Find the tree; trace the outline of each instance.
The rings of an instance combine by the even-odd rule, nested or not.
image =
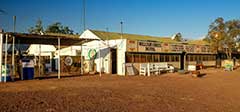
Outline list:
[[[178,42],[183,41],[183,39],[181,33],[177,33],[175,36],[174,40],[178,41],[180,41]]]
[[[28,30],[29,33],[36,34],[42,34],[44,31],[42,24],[42,21],[39,19],[38,19],[35,26],[34,27],[30,27]]]
[[[56,22],[50,25],[48,25],[46,30],[44,30],[42,23],[43,22],[39,19],[36,23],[37,24],[33,27],[30,27],[28,30],[29,33],[36,34],[50,33],[54,33],[67,34],[73,34],[74,31],[72,30],[67,26],[63,26],[60,22]]]
[[[64,26],[59,22],[55,22],[57,23],[54,23],[48,26],[46,30],[46,33],[54,33],[69,34],[73,34],[73,30],[71,30],[68,26]]]
[[[233,57],[231,56],[233,51],[236,50],[237,45],[236,43],[239,37],[240,33],[240,21],[238,20],[230,20],[225,22],[224,19],[220,17],[221,18],[217,18],[209,27],[208,35],[207,36],[204,40],[208,40],[211,44],[212,49],[216,52],[218,53],[221,52],[225,53],[227,55],[228,59],[231,59]]]

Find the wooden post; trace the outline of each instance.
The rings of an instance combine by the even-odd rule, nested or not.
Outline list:
[[[15,73],[15,36],[13,36],[12,49],[12,81],[14,81]]]
[[[181,55],[178,55],[179,61],[178,59],[179,66],[179,70],[181,67]]]
[[[83,46],[82,48],[83,44],[82,46],[83,42],[81,45],[81,52],[80,57],[81,55],[80,59],[81,57],[81,64],[80,71],[81,69],[80,73],[81,71],[81,75],[83,75],[83,54],[82,56],[83,52],[82,54],[83,50]]]
[[[2,51],[3,47],[2,49],[3,43],[3,35],[4,34],[0,33],[0,82],[2,82]]]
[[[7,47],[8,43],[7,45],[8,41],[8,35],[6,35],[5,42],[5,66],[4,64],[5,68],[5,71],[4,82],[6,82],[7,76]]]
[[[99,69],[100,75],[101,77],[102,73],[101,75],[101,68],[102,70],[101,65],[101,51],[100,46],[101,48],[100,41],[99,39],[99,65],[100,71]]]
[[[184,56],[184,65],[183,63],[184,67],[184,70],[187,70],[186,61],[186,57],[187,53],[185,53]]]
[[[39,43],[39,54],[38,67],[39,70],[38,73],[39,78],[41,75],[41,45]]]
[[[60,46],[61,42],[60,44],[60,38],[58,38],[58,53],[59,57],[58,62],[58,79],[60,79],[61,69],[60,71],[61,67],[60,68],[61,65],[60,60],[61,62],[60,50]]]

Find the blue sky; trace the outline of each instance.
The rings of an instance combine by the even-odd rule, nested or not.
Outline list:
[[[222,17],[226,20],[233,19],[239,19],[240,15],[240,6],[239,8],[240,0],[86,0],[86,24],[87,28],[99,30],[104,30],[109,29],[109,31],[118,32],[120,31],[120,21],[124,22],[123,27],[124,25],[123,31],[126,33],[160,36],[170,36],[178,32],[182,33],[185,38],[190,38],[195,39],[206,35],[210,24],[213,21],[218,17]],[[13,22],[12,18],[13,14],[17,16],[17,32],[26,32],[29,27],[34,25],[38,18],[42,19],[45,26],[54,22],[60,22],[64,25],[68,26],[76,32],[81,32],[83,28],[82,19],[82,0],[0,0],[0,8],[8,13],[0,16],[0,26],[7,31],[12,31]]]

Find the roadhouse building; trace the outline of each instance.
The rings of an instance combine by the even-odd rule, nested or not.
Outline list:
[[[143,63],[158,63],[165,62],[172,65],[178,69],[186,69],[188,64],[195,65],[200,62],[205,66],[216,66],[216,53],[212,52],[208,43],[202,40],[196,40],[184,42],[175,41],[174,37],[158,37],[141,35],[131,34],[125,34],[110,32],[91,30],[85,30],[79,38],[97,39],[96,40],[83,44],[82,49],[82,55],[84,58],[84,71],[89,73],[91,66],[91,60],[94,59],[95,66],[97,71],[100,72],[122,75],[130,75],[128,69],[129,65],[131,65],[135,72],[130,74],[138,75],[140,64]]]

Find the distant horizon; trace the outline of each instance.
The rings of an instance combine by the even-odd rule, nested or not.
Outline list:
[[[130,0],[86,0],[86,28],[89,29],[104,31],[108,28],[108,32],[120,32],[120,21],[123,21],[123,32],[129,34],[133,34],[163,37],[170,37],[177,33],[182,33],[183,38],[192,39],[198,39],[202,38],[207,34],[209,25],[218,17],[222,17],[226,20],[235,19],[239,19],[240,15],[238,14],[240,1],[236,0],[182,0]],[[17,16],[17,23],[16,32],[27,32],[27,29],[34,25],[38,19],[42,19],[44,27],[55,22],[61,22],[63,25],[68,26],[76,33],[82,33],[83,29],[82,11],[83,7],[82,0],[40,0],[36,1],[28,0],[2,0],[0,6],[0,23],[0,28],[4,29],[7,32],[13,32],[13,16]]]

